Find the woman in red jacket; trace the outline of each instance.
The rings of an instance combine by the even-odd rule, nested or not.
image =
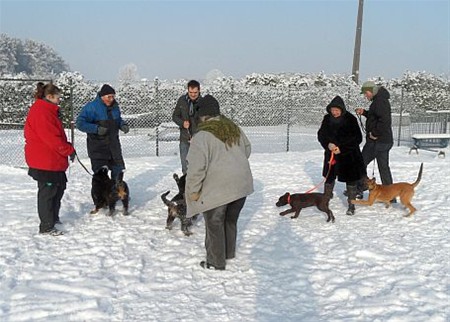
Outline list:
[[[40,220],[39,232],[42,234],[57,235],[62,235],[61,231],[55,228],[55,224],[60,224],[59,215],[59,211],[67,180],[65,172],[68,167],[68,156],[73,161],[75,154],[74,147],[67,140],[62,123],[58,116],[60,97],[60,89],[51,83],[45,85],[42,83],[37,83],[36,100],[29,110],[24,129],[25,142],[25,158],[29,169],[28,173],[32,178],[38,182],[38,212]]]

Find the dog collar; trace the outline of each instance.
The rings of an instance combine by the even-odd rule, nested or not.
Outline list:
[[[287,203],[290,204],[291,197],[289,193],[288,194],[287,199]]]

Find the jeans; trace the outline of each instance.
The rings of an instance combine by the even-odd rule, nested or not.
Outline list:
[[[186,174],[187,170],[187,163],[186,158],[189,150],[190,142],[180,141],[179,148],[180,152],[180,156],[182,169],[182,173],[185,174]]]

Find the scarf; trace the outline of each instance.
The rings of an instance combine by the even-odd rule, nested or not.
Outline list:
[[[222,115],[218,118],[210,119],[206,121],[199,124],[198,129],[200,131],[206,131],[212,134],[221,141],[226,144],[227,147],[231,147],[236,144],[239,145],[240,135],[240,129],[233,121]]]

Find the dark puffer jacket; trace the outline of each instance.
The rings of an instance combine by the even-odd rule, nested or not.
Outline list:
[[[88,155],[91,159],[106,160],[113,160],[118,164],[124,164],[123,160],[121,146],[119,138],[119,129],[126,123],[122,120],[119,106],[115,100],[114,103],[111,107],[107,107],[103,102],[99,95],[95,100],[86,104],[82,109],[77,119],[76,125],[79,130],[87,133],[87,143]],[[98,135],[98,126],[104,127],[108,129],[106,135]]]
[[[363,178],[366,174],[366,170],[359,145],[362,141],[362,135],[356,117],[350,113],[346,111],[345,104],[341,97],[336,96],[326,108],[327,113],[324,117],[320,128],[318,132],[318,140],[324,149],[323,177],[327,175],[329,168],[329,163],[331,156],[331,152],[328,148],[328,144],[332,143],[339,147],[341,153],[335,155],[336,162],[334,166],[338,181],[345,182],[352,182]],[[340,117],[336,118],[331,115],[331,107],[336,107],[341,109],[342,113]]]
[[[377,94],[373,96],[371,104],[368,111],[364,111],[363,115],[367,118],[366,121],[366,139],[369,141],[373,141],[369,136],[370,132],[372,136],[377,138],[376,142],[385,143],[389,144],[393,142],[392,124],[391,111],[391,106],[389,101],[390,95],[388,91],[383,87],[379,87]]]

